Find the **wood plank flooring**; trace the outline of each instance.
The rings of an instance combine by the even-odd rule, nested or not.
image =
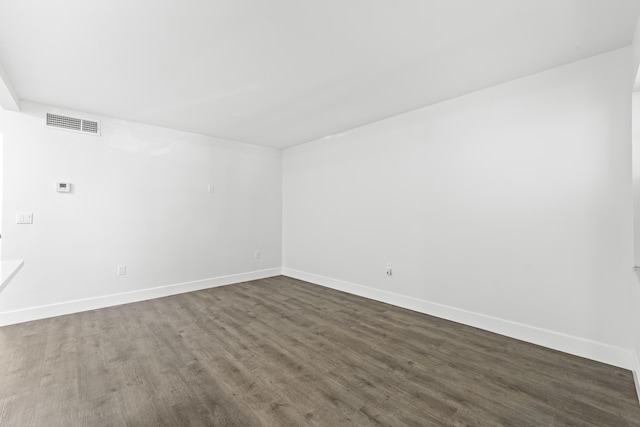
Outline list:
[[[631,372],[454,323],[284,277],[278,277],[0,328],[0,426],[361,426],[563,426],[640,426],[640,412]]]

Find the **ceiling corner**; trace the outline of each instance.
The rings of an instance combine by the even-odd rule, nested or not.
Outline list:
[[[2,63],[0,61],[0,107],[6,110],[15,111],[20,111],[20,99],[13,85],[12,81],[10,77],[6,71]]]

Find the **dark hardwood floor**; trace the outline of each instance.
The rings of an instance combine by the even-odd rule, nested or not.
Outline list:
[[[284,277],[256,281],[0,328],[0,426],[260,426],[341,426],[345,425],[428,426],[562,426],[640,426],[640,408],[636,396],[631,372],[454,323]]]

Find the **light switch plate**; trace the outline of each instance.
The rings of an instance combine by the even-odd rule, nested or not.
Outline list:
[[[33,222],[33,213],[29,212],[18,212],[20,213],[16,213],[16,223],[19,224],[32,224]]]

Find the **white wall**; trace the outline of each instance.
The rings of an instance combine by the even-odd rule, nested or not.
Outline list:
[[[632,45],[633,64],[632,65],[632,74],[634,81],[634,90],[640,90],[640,18],[636,23]]]
[[[633,178],[634,218],[634,229],[635,265],[636,267],[640,266],[640,92],[634,92],[632,96],[632,124]],[[635,328],[635,347],[634,345],[635,364],[634,369],[636,376],[636,385],[638,388],[638,394],[640,399],[640,296],[640,281],[638,276],[640,269],[632,281],[632,295],[631,300],[633,305],[632,309],[635,315],[633,321]],[[636,69],[634,65],[634,73]]]
[[[632,156],[634,212],[634,245],[635,251],[634,264],[636,267],[640,266],[640,92],[634,92],[632,98]],[[632,295],[631,299],[633,306],[634,317],[633,321],[635,329],[634,359],[633,363],[634,377],[638,397],[640,400],[640,281],[637,274],[632,281]],[[634,90],[640,90],[640,19],[636,26],[632,47],[633,53],[633,61],[632,74],[634,78]]]
[[[283,270],[286,274],[470,324],[620,366],[631,367],[632,334],[631,329],[630,275],[633,262],[630,109],[632,49],[625,48],[475,93],[284,151],[284,237]],[[393,263],[393,277],[384,274],[387,262]]]
[[[632,171],[633,193],[634,227],[634,245],[635,249],[634,256],[634,265],[640,267],[640,91],[632,92]]]
[[[1,208],[3,204],[3,175],[3,135],[0,131],[0,237],[2,232],[2,213]],[[2,241],[0,238],[0,260],[3,260],[2,253]]]
[[[102,121],[102,136],[98,137],[43,128],[44,113],[51,110],[43,106],[25,103],[21,114],[0,110],[0,131],[4,137],[4,197],[2,234],[4,259],[24,259],[24,268],[2,293],[0,300],[0,324],[141,299],[279,273],[281,264],[281,151],[237,143],[156,127],[99,117]],[[15,212],[34,212],[33,225],[15,225]],[[54,183],[65,180],[73,183],[73,194],[58,194]],[[116,275],[118,264],[127,264],[127,276]],[[215,193],[208,193],[208,184],[215,184]],[[256,249],[261,251],[261,259],[253,258]],[[157,287],[186,284],[162,289]]]

